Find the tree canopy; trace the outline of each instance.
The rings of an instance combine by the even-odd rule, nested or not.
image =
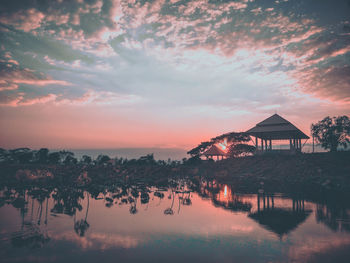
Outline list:
[[[245,133],[241,132],[229,132],[231,133],[226,133],[215,137],[210,139],[210,141],[201,142],[198,146],[194,148],[187,152],[189,154],[192,156],[198,156],[201,154],[211,146],[215,144],[225,142],[231,146],[239,143],[241,144],[245,142],[247,142],[251,140],[249,135]]]
[[[227,155],[230,157],[237,157],[246,156],[251,154],[255,151],[256,147],[251,145],[239,143],[237,144],[232,144],[229,146]]]
[[[350,122],[349,117],[344,115],[345,116],[331,117],[327,116],[322,120],[316,123],[311,125],[311,132],[317,142],[321,143],[323,148],[328,149],[332,152],[337,151],[339,145],[347,148],[350,141]]]

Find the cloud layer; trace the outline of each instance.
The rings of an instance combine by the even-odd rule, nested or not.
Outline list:
[[[278,111],[301,123],[301,114],[307,110],[310,114],[303,128],[307,128],[312,120],[331,114],[350,114],[350,23],[348,15],[350,8],[349,1],[297,1],[255,1],[251,0],[225,1],[202,0],[198,1],[155,0],[151,1],[124,0],[56,1],[16,1],[2,1],[0,9],[0,111],[9,119],[9,113],[19,120],[20,106],[34,112],[36,106],[45,105],[52,107],[78,107],[94,107],[103,117],[110,106],[117,113],[129,114],[131,120],[136,113],[156,127],[167,124],[170,130],[177,126],[183,127],[188,124],[186,119],[208,119],[219,126],[223,120],[236,121],[243,115],[250,116],[250,124],[246,123],[211,129],[209,134],[229,129],[243,129],[261,118]],[[174,118],[172,124],[167,123],[166,117]],[[58,121],[66,116],[57,115]]]

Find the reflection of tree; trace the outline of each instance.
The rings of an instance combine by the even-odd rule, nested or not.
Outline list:
[[[181,205],[188,206],[192,205],[192,202],[190,198],[190,191],[184,191],[182,188],[182,191],[178,193],[178,202],[179,200],[178,207],[178,215],[180,212]],[[180,193],[181,193],[181,197],[180,194]]]
[[[89,208],[89,193],[87,193],[87,206],[86,211],[85,218],[74,222],[74,229],[77,234],[81,237],[82,237],[86,234],[85,233],[89,227],[90,226],[88,222],[87,223],[87,219]],[[75,214],[74,217],[75,219]]]
[[[130,214],[136,214],[138,211],[136,206],[136,202],[132,202],[129,209]]]
[[[43,209],[43,204],[46,199],[47,201],[50,196],[50,194],[51,190],[44,188],[35,188],[28,191],[28,194],[39,203],[39,205],[37,211],[37,224],[39,225],[41,224]],[[46,208],[47,210],[47,205]],[[32,208],[33,210],[33,207]],[[32,212],[33,214],[33,211]],[[47,214],[47,211],[46,212]]]
[[[141,193],[141,202],[142,204],[146,204],[148,203],[150,198],[148,192],[145,190],[144,189]]]
[[[75,214],[77,209],[80,211],[82,210],[82,207],[79,201],[82,197],[83,199],[83,192],[81,189],[69,188],[68,187],[63,189],[57,188],[56,190],[52,196],[55,201],[54,207],[51,210],[52,213],[61,214],[63,213],[72,216]]]
[[[318,204],[317,207],[316,216],[316,220],[323,223],[332,230],[335,231],[343,231],[350,232],[350,210],[335,204],[336,205],[330,206]]]
[[[188,206],[192,205],[192,202],[190,196],[190,191],[189,193],[188,191],[187,196],[185,196],[182,200],[182,204],[186,206]]]
[[[12,237],[11,242],[14,247],[22,247],[35,248],[39,248],[46,244],[50,239],[46,233],[42,233],[39,227],[34,224],[35,223],[29,222],[24,222],[22,230],[17,232],[13,233]]]
[[[28,203],[26,200],[26,192],[24,191],[20,192],[21,196],[16,198],[12,203],[13,206],[20,209],[21,219],[22,217],[22,222],[20,231],[17,231],[12,234],[11,242],[14,247],[18,247],[39,248],[46,244],[50,239],[45,231],[43,232],[40,228],[41,219],[43,210],[42,205],[44,201],[48,202],[49,194],[48,190],[44,189],[35,189],[27,192],[27,197],[31,196],[31,212],[30,221],[25,221],[25,217],[27,213],[28,209],[27,207]],[[39,203],[38,210],[34,219],[33,217],[34,209],[34,203],[35,200]],[[47,223],[47,219],[45,219],[45,224]]]
[[[248,212],[251,210],[252,206],[253,205],[248,202],[243,202],[239,197],[235,196],[228,202],[217,200],[219,199],[213,199],[213,204],[216,206],[222,207],[229,210],[240,212],[238,211]]]
[[[175,195],[173,189],[172,192],[169,196],[171,198],[172,195],[172,200],[171,207],[168,208],[164,210],[164,214],[167,215],[173,215],[174,213],[173,208]]]
[[[159,206],[161,202],[161,201],[164,197],[164,193],[158,192],[160,191],[155,191],[153,195],[159,198],[159,201],[157,205],[155,206]]]
[[[210,198],[215,206],[220,207],[233,211],[240,211],[249,212],[253,205],[249,202],[244,202],[240,196],[233,193],[232,188],[227,185],[219,184],[214,181],[206,181],[201,184],[197,189],[199,195],[204,198]]]

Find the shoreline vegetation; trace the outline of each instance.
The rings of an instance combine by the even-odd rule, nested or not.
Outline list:
[[[112,159],[104,154],[93,160],[87,155],[78,161],[72,153],[65,151],[50,153],[46,148],[38,151],[32,151],[27,148],[6,151],[2,149],[0,157],[0,181],[1,187],[12,185],[43,185],[47,184],[58,185],[67,185],[79,187],[87,187],[112,184],[120,182],[140,183],[150,185],[168,185],[169,181],[180,178],[188,179],[193,181],[212,180],[232,186],[234,191],[245,193],[257,193],[258,191],[287,193],[303,193],[319,195],[325,193],[331,192],[339,194],[350,195],[350,151],[315,153],[302,153],[294,155],[273,155],[249,156],[225,159],[220,161],[204,160],[196,157],[179,161],[155,161],[152,153],[137,159],[128,160],[121,158]]]

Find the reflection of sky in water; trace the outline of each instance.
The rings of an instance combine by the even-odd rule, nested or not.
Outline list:
[[[0,208],[1,258],[5,261],[81,262],[110,261],[157,261],[173,262],[177,261],[232,262],[284,262],[289,261],[302,262],[312,260],[320,261],[322,256],[349,255],[350,241],[350,232],[333,230],[322,221],[321,211],[327,216],[326,208],[311,202],[304,202],[304,210],[312,213],[294,229],[285,235],[280,236],[247,216],[263,208],[262,199],[258,208],[256,195],[235,195],[229,186],[220,186],[209,194],[202,195],[208,190],[203,188],[197,193],[179,193],[163,192],[165,197],[161,199],[151,191],[149,202],[142,204],[140,195],[134,203],[122,204],[121,199],[112,205],[104,199],[95,200],[93,197],[80,199],[81,210],[77,210],[76,215],[55,214],[50,212],[56,202],[51,198],[47,203],[48,211],[46,225],[46,199],[40,208],[39,202],[28,199],[27,212],[24,217],[25,226],[21,228],[22,219],[20,210],[6,204]],[[46,242],[42,242],[42,246],[37,248],[15,247],[11,241],[17,235],[29,236],[31,231],[50,239]],[[293,200],[277,195],[274,199],[274,207],[291,211],[293,207]],[[88,225],[83,237],[74,231],[75,222],[84,222],[85,218]],[[170,207],[174,211],[173,215],[167,215],[163,212]],[[135,214],[130,213],[131,206],[137,209]],[[191,199],[190,204],[184,205],[184,199]],[[30,229],[29,222],[32,222],[36,230]],[[101,194],[98,197],[112,197],[109,193],[105,196]],[[231,212],[235,204],[237,211]],[[350,222],[342,219],[345,224]],[[344,211],[349,215],[349,210]]]

